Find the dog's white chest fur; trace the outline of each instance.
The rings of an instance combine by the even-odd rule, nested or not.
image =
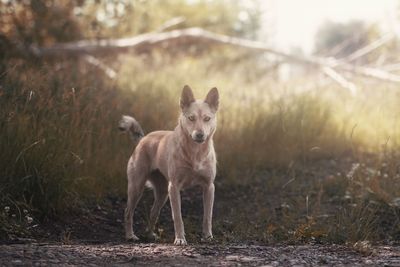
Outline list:
[[[213,179],[215,176],[215,168],[209,158],[205,158],[205,159],[198,161],[193,162],[192,168],[195,175],[195,176],[200,177],[207,177],[206,182],[207,184],[209,181],[209,179]]]
[[[201,160],[203,161],[195,162],[194,162],[193,166],[193,170],[197,173],[205,172],[203,171],[206,170],[207,167],[206,160]]]

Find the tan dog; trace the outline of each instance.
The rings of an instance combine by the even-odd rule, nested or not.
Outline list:
[[[128,181],[128,194],[127,207],[125,211],[125,232],[127,240],[138,240],[132,229],[134,209],[142,195],[146,182],[154,189],[154,202],[150,213],[149,234],[155,238],[154,227],[160,212],[169,196],[175,232],[175,245],[187,245],[181,213],[181,202],[180,191],[191,186],[200,185],[203,190],[203,206],[204,210],[203,221],[203,239],[213,239],[212,230],[212,217],[214,197],[214,181],[216,174],[216,156],[212,140],[216,127],[216,114],[219,102],[219,94],[216,88],[211,89],[204,100],[195,100],[191,88],[186,85],[183,89],[180,101],[181,112],[178,125],[174,131],[155,131],[143,137],[143,132],[139,124],[134,118],[124,115],[119,125],[120,129],[129,132],[132,138],[139,142],[133,154],[129,160],[127,169]]]

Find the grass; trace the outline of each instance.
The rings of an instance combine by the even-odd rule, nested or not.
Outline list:
[[[292,166],[286,170],[271,169],[257,174],[238,185],[224,184],[216,187],[220,195],[217,200],[224,203],[217,203],[217,207],[215,222],[217,231],[216,236],[220,237],[223,242],[241,242],[250,240],[270,244],[274,244],[283,242],[297,244],[306,242],[329,243],[347,243],[354,244],[359,241],[374,241],[397,242],[400,233],[398,225],[399,221],[399,206],[382,198],[383,189],[377,190],[361,180],[366,167],[361,164],[357,172],[351,180],[348,173],[339,173],[339,171],[352,165],[350,160],[347,164],[339,159],[318,160],[308,164],[300,164]],[[386,179],[376,178],[382,182]]]
[[[1,101],[2,110],[1,115],[1,142],[2,158],[1,163],[2,195],[27,204],[40,213],[47,215],[75,206],[82,196],[87,195],[101,197],[106,190],[111,193],[120,191],[124,182],[124,173],[123,168],[128,152],[118,151],[122,143],[115,126],[122,111],[117,108],[124,105],[114,89],[96,79],[96,73],[84,72],[86,79],[76,83],[76,73],[66,73],[65,68],[55,72],[52,66],[43,66],[37,69],[16,64],[6,75],[3,82]],[[107,145],[102,145],[101,140],[108,140]],[[73,69],[73,63],[67,67]]]
[[[254,55],[233,56],[230,50],[199,57],[194,56],[167,58],[156,53],[150,56],[120,58],[118,79],[110,81],[97,69],[77,60],[41,63],[10,61],[6,71],[0,77],[0,178],[1,207],[10,207],[10,211],[0,216],[0,224],[27,225],[22,210],[26,209],[35,215],[34,221],[76,210],[89,199],[101,199],[108,195],[125,195],[125,165],[132,149],[129,139],[118,132],[116,126],[121,113],[135,116],[147,132],[159,129],[173,129],[177,122],[179,94],[184,84],[190,84],[198,97],[204,97],[209,87],[218,86],[221,96],[221,104],[215,141],[217,148],[219,178],[229,185],[251,185],[267,171],[269,176],[257,186],[265,189],[254,193],[250,187],[248,192],[255,204],[258,226],[252,230],[241,228],[246,218],[239,214],[231,213],[233,231],[268,242],[284,240],[294,241],[315,239],[338,242],[399,237],[399,230],[395,223],[399,221],[398,197],[400,192],[397,148],[399,143],[398,106],[399,94],[388,85],[379,84],[372,86],[360,84],[362,90],[359,96],[353,98],[341,88],[331,85],[320,86],[313,82],[310,90],[303,87],[311,81],[307,78],[280,85],[265,75],[267,67],[256,65]],[[308,175],[307,170],[331,159],[340,164],[349,158],[358,166],[348,175],[352,166],[343,165],[337,173],[321,169],[322,175]],[[265,200],[270,194],[275,204],[265,205]],[[2,227],[2,235],[10,231],[10,227]]]

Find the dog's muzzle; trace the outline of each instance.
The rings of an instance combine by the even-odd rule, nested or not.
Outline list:
[[[198,143],[203,143],[205,141],[205,137],[203,133],[199,132],[197,133],[193,136],[192,137],[193,140]]]

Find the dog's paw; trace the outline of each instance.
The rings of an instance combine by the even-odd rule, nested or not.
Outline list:
[[[134,242],[139,241],[139,238],[134,234],[130,234],[132,235],[126,236],[126,240],[129,242]]]
[[[201,238],[201,242],[208,243],[213,241],[214,239],[212,235],[206,235],[208,236],[204,236]]]
[[[174,245],[182,246],[187,245],[187,242],[185,238],[175,238]]]

